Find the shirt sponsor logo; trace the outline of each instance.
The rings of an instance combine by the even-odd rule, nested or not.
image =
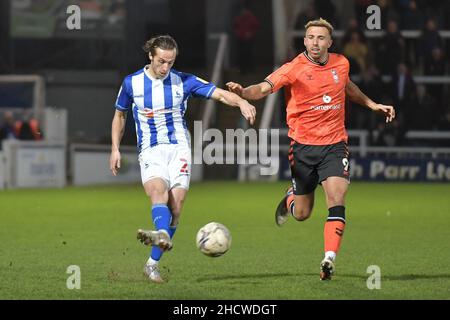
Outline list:
[[[158,115],[163,114],[173,113],[177,110],[179,110],[179,108],[163,109],[153,109],[145,108],[142,110],[142,114],[146,117],[150,119],[151,118],[153,118]]]
[[[150,118],[148,119],[154,118],[154,114],[153,110],[145,108],[144,110],[144,114],[146,118]]]
[[[341,105],[339,104],[335,105],[325,105],[313,106],[309,109],[314,110],[323,110],[321,111],[333,110],[340,109],[341,107]]]
[[[323,102],[326,103],[330,103],[332,99],[331,97],[325,94],[322,98],[323,98]]]

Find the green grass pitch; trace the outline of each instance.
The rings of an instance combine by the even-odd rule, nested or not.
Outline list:
[[[150,206],[140,185],[85,187],[71,187],[62,189],[8,190],[0,191],[0,299],[296,299],[450,299],[450,184],[402,184],[352,183],[347,197],[347,224],[342,247],[336,263],[337,272],[332,281],[319,282],[319,266],[323,253],[323,226],[327,213],[322,188],[317,188],[314,212],[309,220],[302,222],[291,220],[281,228],[274,224],[274,210],[288,183],[205,182],[192,184],[174,241],[174,249],[163,257],[161,264],[163,273],[170,281],[159,286],[144,279],[142,270],[150,250],[135,239],[136,229],[151,227]],[[203,255],[195,248],[195,236],[198,228],[211,221],[217,221],[226,225],[232,233],[233,241],[230,251],[220,258],[210,258]],[[81,289],[69,290],[66,286],[69,265],[78,265],[81,271]],[[381,273],[381,289],[368,290],[367,281],[372,274],[366,271],[371,265],[379,266]]]

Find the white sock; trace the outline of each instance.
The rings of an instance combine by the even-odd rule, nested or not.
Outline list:
[[[154,260],[150,257],[146,263],[148,265],[156,265],[160,262],[158,261]]]
[[[325,259],[329,259],[334,262],[336,258],[336,253],[333,251],[329,251],[325,252]]]

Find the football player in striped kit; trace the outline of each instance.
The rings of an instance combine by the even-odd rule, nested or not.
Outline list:
[[[185,119],[184,118],[189,97],[211,98],[232,107],[239,107],[242,114],[252,125],[255,121],[256,113],[255,107],[234,93],[218,88],[213,84],[191,74],[180,72],[172,68],[178,53],[178,47],[174,39],[168,35],[160,35],[152,38],[146,42],[143,48],[148,55],[150,63],[143,68],[125,78],[119,91],[115,107],[116,108],[112,124],[112,146],[110,160],[110,168],[113,175],[117,175],[121,165],[120,144],[124,132],[127,112],[131,111],[134,118],[143,187],[152,204],[151,214],[156,231],[139,229],[137,236],[140,241],[152,247],[150,256],[144,268],[144,273],[154,282],[164,282],[159,271],[158,264],[164,251],[172,249],[172,239],[177,227],[185,198],[189,188],[191,159],[190,141]]]

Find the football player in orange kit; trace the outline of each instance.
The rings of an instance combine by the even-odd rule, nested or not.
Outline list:
[[[232,82],[227,83],[228,89],[248,100],[258,100],[284,87],[286,96],[288,135],[291,139],[288,158],[290,163],[292,178],[292,184],[278,206],[275,215],[277,225],[281,225],[287,221],[290,213],[297,221],[309,219],[313,208],[315,187],[320,183],[324,189],[329,213],[324,229],[324,247],[325,255],[320,265],[320,280],[330,280],[335,269],[334,263],[340,246],[345,226],[345,197],[349,182],[348,138],[345,127],[345,102],[346,96],[352,101],[384,115],[389,123],[396,117],[394,107],[376,103],[366,96],[349,78],[349,62],[343,55],[327,52],[332,44],[332,25],[323,18],[306,23],[304,42],[306,50],[268,76],[263,82],[243,88],[240,84]]]

